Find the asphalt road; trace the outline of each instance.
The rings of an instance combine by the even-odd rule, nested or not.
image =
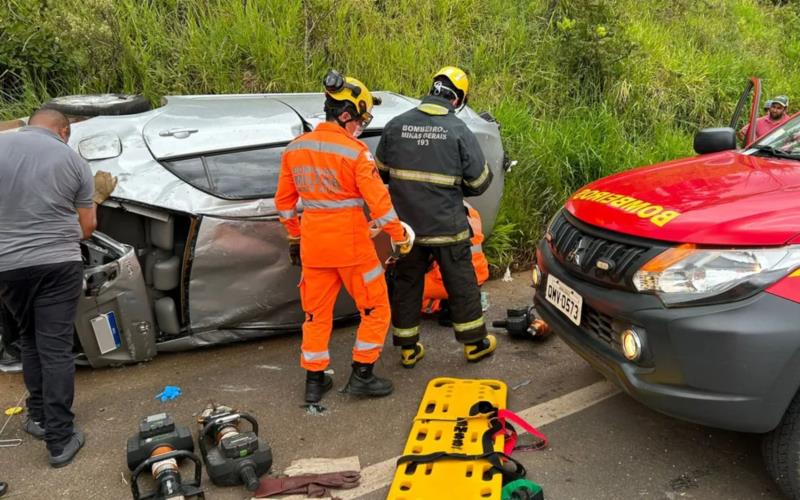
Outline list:
[[[103,370],[78,369],[75,406],[76,421],[87,433],[87,443],[72,465],[58,470],[49,468],[44,445],[20,431],[21,416],[12,417],[0,439],[22,438],[20,447],[0,448],[0,479],[11,483],[7,498],[123,499],[131,497],[125,454],[126,439],[136,431],[140,418],[159,412],[169,412],[179,424],[193,425],[194,417],[211,401],[246,410],[257,417],[274,455],[273,472],[280,472],[295,459],[358,457],[368,489],[359,498],[383,499],[389,486],[379,471],[401,453],[427,381],[438,376],[502,379],[509,385],[508,408],[537,416],[531,421],[551,439],[547,450],[516,455],[528,470],[528,478],[543,485],[546,499],[686,499],[781,498],[762,466],[758,436],[736,434],[678,421],[651,411],[614,389],[555,337],[543,341],[513,340],[501,335],[499,348],[493,357],[478,364],[467,364],[450,331],[429,320],[422,329],[427,356],[414,371],[401,368],[396,350],[388,345],[375,371],[394,380],[396,390],[391,396],[377,400],[361,400],[337,392],[347,380],[354,325],[336,329],[331,345],[335,389],[324,398],[325,413],[311,416],[302,406],[303,372],[298,366],[299,336],[292,335],[176,354],[163,354],[148,363]],[[518,274],[510,284],[494,280],[483,287],[489,294],[488,320],[503,318],[506,308],[530,304],[531,291],[527,274]],[[12,407],[25,392],[21,375],[0,374],[0,408]],[[203,482],[208,499],[248,499],[243,487],[216,488],[204,474]],[[184,393],[178,400],[162,403],[153,398],[167,385],[179,385]],[[444,490],[441,499],[451,498]]]

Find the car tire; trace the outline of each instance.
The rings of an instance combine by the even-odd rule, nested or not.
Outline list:
[[[57,97],[43,104],[41,108],[57,110],[67,115],[91,117],[96,116],[111,116],[135,114],[151,110],[150,102],[143,95],[111,94],[86,94]]]
[[[762,453],[767,471],[784,494],[790,498],[800,499],[800,393],[797,393],[792,401],[778,426],[772,431],[764,436],[762,443]]]

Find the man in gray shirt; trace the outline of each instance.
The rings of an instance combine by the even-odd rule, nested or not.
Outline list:
[[[30,396],[27,401],[28,416],[24,425],[25,431],[46,441],[52,467],[61,467],[70,463],[85,441],[84,434],[73,427],[74,363],[72,352],[75,315],[83,284],[82,260],[79,240],[90,237],[96,226],[96,204],[105,201],[117,182],[105,171],[93,178],[88,164],[66,144],[70,134],[70,124],[65,116],[54,110],[40,110],[32,115],[28,126],[15,133],[0,134],[0,298],[21,338],[23,377]]]

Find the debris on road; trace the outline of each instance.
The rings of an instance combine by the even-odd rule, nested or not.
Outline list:
[[[321,416],[327,411],[326,407],[321,405],[311,403],[313,404],[309,404],[301,405],[301,408],[305,408],[308,414],[314,416]]]
[[[4,411],[5,415],[10,416],[21,414],[23,410],[23,408],[19,406],[13,406],[15,407],[10,407],[8,408]]]
[[[358,456],[345,457],[333,459],[329,458],[311,458],[294,460],[282,473],[288,476],[292,476],[310,474],[318,474],[349,470],[361,470],[360,460]]]
[[[256,365],[256,368],[261,369],[270,370],[281,371],[282,369],[281,367],[272,365]]]
[[[173,400],[178,398],[182,393],[180,387],[174,386],[166,385],[163,391],[155,396],[155,399],[160,399],[161,402],[165,402],[168,400]]]
[[[513,386],[512,385],[512,390],[517,390],[522,387],[529,385],[531,383],[531,379],[527,379]]]

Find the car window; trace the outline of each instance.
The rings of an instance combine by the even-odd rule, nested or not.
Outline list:
[[[750,147],[757,149],[767,147],[800,158],[800,116],[797,116],[766,134],[763,138]]]
[[[368,133],[366,133],[359,138],[363,142],[369,147],[370,151],[374,154],[377,148],[377,146],[380,140],[381,134],[379,130],[377,133],[371,131]]]
[[[282,146],[205,155],[197,157],[161,162],[164,166],[181,179],[195,187],[215,196],[226,199],[248,199],[273,197],[276,191],[280,170],[281,155],[285,147]]]

